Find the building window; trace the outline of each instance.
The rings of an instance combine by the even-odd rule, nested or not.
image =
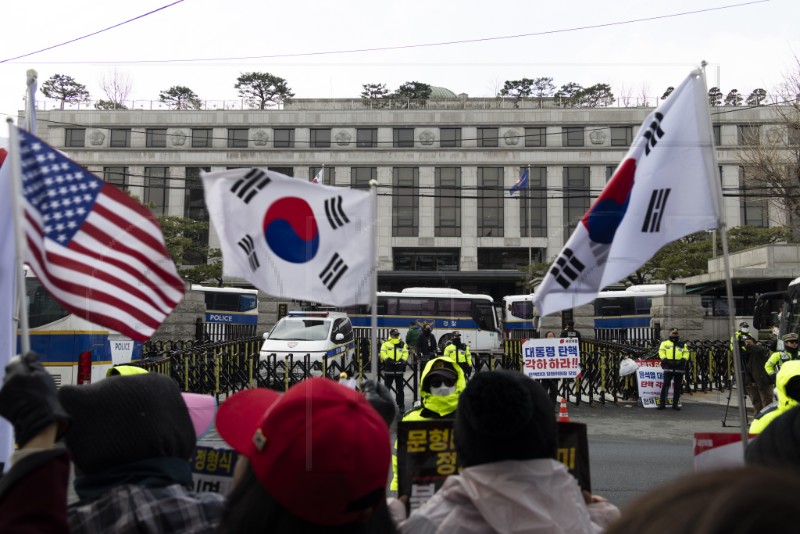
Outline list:
[[[164,127],[164,129],[146,129],[146,147],[151,148],[166,148],[166,141],[167,131]]]
[[[116,148],[125,147],[130,147],[130,143],[131,129],[110,129],[110,147]]]
[[[293,177],[294,175],[294,168],[292,167],[268,167],[268,170],[282,174],[286,176]]]
[[[564,180],[564,241],[568,238],[590,206],[590,168],[585,166],[567,167],[564,167],[563,182]]]
[[[440,147],[445,148],[462,147],[462,132],[461,128],[440,128]]]
[[[329,148],[331,145],[331,129],[310,129],[310,146],[313,148]]]
[[[209,215],[205,204],[203,184],[200,175],[201,171],[209,172],[211,167],[185,167],[184,217],[206,224],[193,225],[191,235],[187,235],[192,241],[191,246],[185,248],[181,261],[186,265],[199,265],[207,262],[207,252],[209,233],[208,227]]]
[[[499,128],[478,128],[477,135],[478,147],[486,147],[484,148],[498,147]]]
[[[721,146],[721,125],[714,125],[712,126],[713,130],[713,135],[715,146]]]
[[[502,167],[478,167],[478,237],[503,237],[504,231],[503,194],[505,190],[503,183],[504,172]]]
[[[168,200],[168,187],[169,167],[145,167],[144,194],[144,204],[151,209],[152,213],[156,216],[163,216],[167,214]]]
[[[745,169],[740,166],[739,171],[741,221],[742,225],[746,225],[760,227],[766,227],[769,225],[768,216],[768,209],[767,198],[756,196],[755,188],[749,187]]]
[[[610,127],[610,146],[629,146],[632,141],[632,127],[629,126]]]
[[[69,128],[65,130],[65,147],[85,147],[85,129],[69,129]]]
[[[738,133],[738,145],[759,145],[759,136],[760,130],[758,125],[737,125]]]
[[[369,189],[370,187],[369,183],[377,177],[377,167],[351,167],[351,187],[355,189]]]
[[[377,128],[358,128],[356,132],[356,146],[359,148],[372,148],[377,147],[377,135],[378,133]]]
[[[546,184],[547,168],[543,166],[530,167],[528,187],[520,191],[520,225],[521,237],[547,237],[547,195]],[[528,169],[521,168],[520,173]],[[530,227],[530,236],[528,231]]]
[[[544,147],[547,145],[546,140],[546,127],[531,127],[529,128],[525,128],[525,147]]]
[[[584,127],[562,127],[562,145],[568,147],[580,147],[584,146]]]
[[[393,143],[394,147],[399,148],[414,148],[414,128],[393,128]]]
[[[435,237],[461,237],[461,167],[436,167],[435,172]]]
[[[800,145],[800,126],[790,125],[788,127],[788,144],[792,146]]]
[[[418,236],[419,216],[419,169],[415,167],[399,167],[393,169],[392,214],[393,228],[392,233],[393,237]]]
[[[295,144],[295,133],[294,129],[279,129],[277,128],[273,130],[273,134],[274,138],[273,143],[274,148],[293,148]]]
[[[490,248],[478,247],[478,270],[518,270],[529,264],[529,249],[525,248]],[[530,260],[534,263],[544,263],[544,249],[538,248],[534,248],[530,250]]]
[[[228,131],[228,148],[248,148],[249,129],[229,128]]]
[[[605,171],[606,183],[608,183],[611,179],[616,169],[616,167],[614,166],[606,166],[606,173]]]
[[[458,271],[460,267],[460,253],[459,249],[454,249],[438,248],[434,249],[412,248],[393,248],[393,271]]]
[[[103,180],[124,190],[128,188],[128,168],[123,166],[103,167]]]
[[[335,183],[335,167],[325,167],[320,183],[327,184],[331,184],[331,185]],[[319,172],[323,168],[320,166],[313,166],[309,168],[309,180],[312,180]]]
[[[212,147],[212,129],[208,128],[203,128],[201,129],[192,129],[192,139],[191,146],[194,148],[208,148]]]

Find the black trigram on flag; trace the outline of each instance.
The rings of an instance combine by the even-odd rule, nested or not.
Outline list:
[[[319,276],[323,284],[330,290],[332,290],[342,276],[348,269],[348,266],[337,252],[333,256]]]
[[[249,203],[255,195],[271,182],[271,180],[264,171],[257,169],[251,169],[245,176],[236,181],[230,190],[246,203]]]
[[[330,225],[335,230],[342,227],[345,224],[350,222],[342,208],[342,196],[337,196],[337,197],[326,199],[324,203],[326,215]]]
[[[666,206],[671,189],[657,189],[652,192],[651,197],[643,224],[641,232],[659,232],[661,222]]]
[[[582,271],[585,267],[574,255],[571,249],[565,248],[563,253],[557,258],[550,272],[558,283],[566,290]]]
[[[649,130],[645,131],[643,134],[647,141],[645,147],[645,151],[646,157],[650,152],[652,147],[655,147],[658,141],[664,134],[660,124],[664,116],[658,111],[655,115],[655,120],[650,125]]]
[[[249,235],[247,235],[237,243],[239,247],[243,250],[245,254],[248,258],[248,261],[252,271],[256,271],[260,266],[258,259],[255,252],[254,239]]]

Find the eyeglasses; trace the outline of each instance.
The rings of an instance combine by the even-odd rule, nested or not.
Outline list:
[[[797,340],[788,340],[783,343],[786,343],[797,344],[800,342]]]
[[[431,387],[438,388],[443,386],[449,387],[453,387],[455,384],[455,380],[447,378],[435,377],[430,379],[429,383]]]

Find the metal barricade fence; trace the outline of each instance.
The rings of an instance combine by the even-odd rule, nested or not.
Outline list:
[[[313,362],[309,354],[293,354],[279,358],[274,354],[260,356],[261,337],[252,337],[235,341],[205,342],[176,340],[153,342],[145,345],[143,359],[132,363],[153,372],[171,376],[183,391],[210,394],[219,399],[248,387],[265,387],[283,391],[305,378],[319,375],[337,380],[343,372],[360,383],[370,375],[370,339],[357,336],[355,356],[349,357],[342,355]],[[638,399],[636,375],[618,376],[622,358],[643,359],[657,359],[657,349],[584,338],[581,343],[581,374],[575,379],[560,379],[559,394],[575,404],[617,402],[621,400],[634,400]],[[687,342],[691,357],[684,380],[686,394],[730,389],[732,383],[733,366],[727,341],[692,340]],[[473,353],[474,373],[504,369],[524,372],[525,359],[521,339],[506,339],[501,353]],[[408,364],[403,380],[404,393],[415,402],[419,399],[419,387],[425,363],[418,360]],[[383,364],[379,362],[376,379],[385,384]]]

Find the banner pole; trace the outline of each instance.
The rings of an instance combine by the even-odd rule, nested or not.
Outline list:
[[[378,203],[377,196],[378,182],[374,178],[370,183],[372,199],[373,230],[372,241],[372,260],[373,264],[371,280],[370,297],[371,320],[370,339],[370,357],[371,367],[375,382],[378,383],[378,363],[377,330],[377,298],[378,256]]]

